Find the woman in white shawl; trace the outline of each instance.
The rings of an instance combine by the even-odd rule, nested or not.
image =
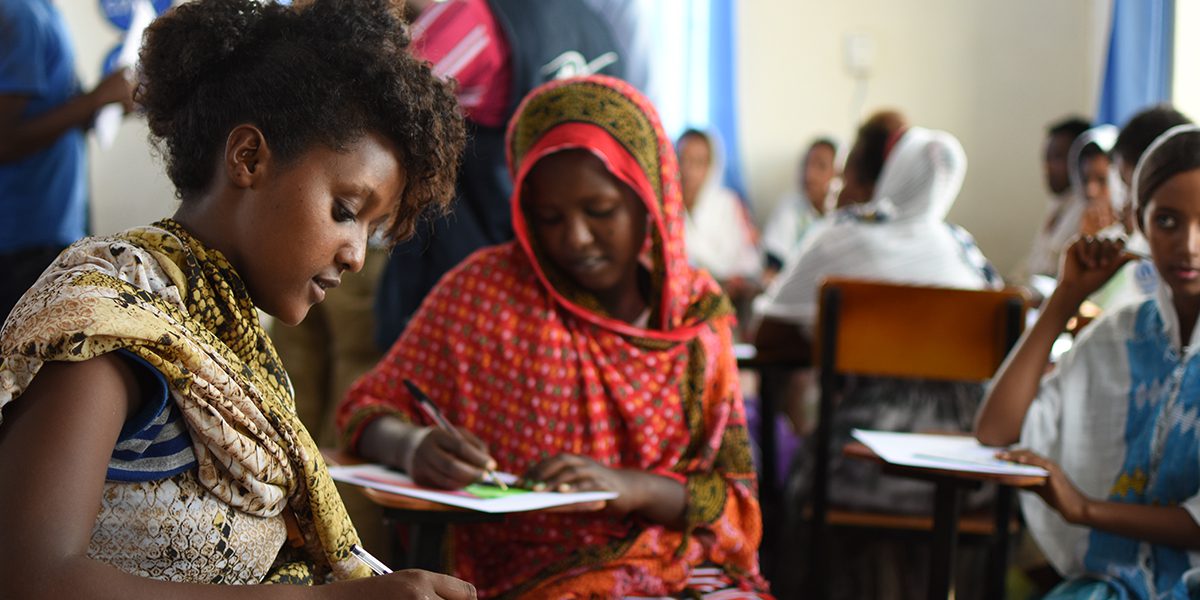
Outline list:
[[[835,217],[836,222],[810,237],[757,304],[763,316],[803,326],[811,325],[817,313],[817,289],[823,279],[832,275],[974,289],[994,286],[999,282],[966,232],[943,221],[958,195],[966,172],[966,156],[959,142],[949,133],[914,127],[889,134],[897,139],[885,156],[876,184],[863,171],[869,148],[865,147],[862,133],[847,162],[841,204],[848,204],[866,189],[867,203],[849,206]],[[870,132],[871,121],[863,128],[869,136],[881,137]]]
[[[942,220],[957,197],[966,169],[966,158],[960,143],[949,133],[906,126],[896,113],[883,113],[864,123],[846,164],[840,204],[858,203],[844,207],[829,226],[808,236],[799,251],[761,300],[761,312],[766,315],[756,340],[761,355],[789,355],[782,348],[805,349],[817,309],[819,283],[830,275],[975,289],[990,287],[999,282],[967,234]],[[968,431],[982,395],[981,385],[949,382],[928,382],[863,377],[847,379],[832,425],[832,448],[850,441],[850,431],[856,427],[901,431]],[[843,564],[831,586],[848,598],[867,597],[872,589],[901,589],[906,597],[922,597],[925,580],[909,575],[924,572],[920,562],[928,557],[905,544],[866,542],[853,548],[833,549],[837,556],[833,564]],[[932,507],[932,489],[914,480],[883,477],[878,466],[859,461],[842,460],[836,452],[830,467],[830,494],[833,504],[862,509],[928,514]],[[787,487],[792,505],[805,501],[811,479],[811,448],[796,459]]]
[[[721,144],[713,134],[691,129],[682,134],[677,143],[680,160],[682,195],[687,210],[686,229],[686,245],[690,262],[695,266],[706,270],[725,287],[728,282],[739,279],[756,281],[761,274],[760,255],[756,246],[756,234],[745,209],[736,193],[723,185],[724,159]]]

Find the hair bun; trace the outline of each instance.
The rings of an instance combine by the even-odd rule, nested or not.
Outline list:
[[[222,65],[237,53],[242,42],[267,16],[291,10],[272,2],[262,3],[253,0],[207,0],[202,3],[186,3],[174,8],[170,19],[158,19],[147,29],[139,62],[140,82],[136,99],[145,110],[151,131],[158,136],[170,136],[177,113],[195,94],[203,81],[223,71]]]

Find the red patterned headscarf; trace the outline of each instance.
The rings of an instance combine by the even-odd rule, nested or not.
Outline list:
[[[695,336],[703,324],[688,310],[705,296],[714,299],[721,294],[715,281],[689,267],[684,240],[684,219],[676,156],[652,105],[628,83],[602,75],[551,82],[531,93],[519,107],[507,134],[508,161],[515,184],[512,205],[512,217],[516,238],[529,257],[543,285],[569,312],[614,332],[664,341],[685,341]],[[605,164],[609,172],[631,188],[644,203],[652,223],[642,261],[652,272],[652,316],[648,331],[604,315],[587,295],[559,277],[553,277],[537,255],[520,200],[528,174],[541,158],[568,149],[588,150]]]
[[[550,83],[534,91],[521,105],[508,133],[509,160],[515,183],[513,214],[517,241],[477,252],[445,277],[431,293],[386,358],[353,387],[338,416],[353,448],[365,423],[382,414],[420,421],[400,380],[410,379],[426,390],[451,421],[482,438],[502,470],[521,474],[548,457],[564,453],[584,455],[610,467],[637,469],[674,479],[686,487],[688,498],[685,531],[600,513],[511,515],[505,523],[462,526],[454,534],[455,573],[477,585],[481,596],[557,597],[564,589],[583,595],[663,595],[680,591],[699,565],[718,565],[733,580],[761,588],[756,557],[761,525],[732,341],[733,310],[713,279],[687,265],[675,153],[650,104],[629,85],[615,79],[596,76]],[[524,180],[538,159],[565,149],[583,149],[595,155],[645,203],[650,223],[641,259],[650,273],[650,321],[644,329],[606,315],[594,298],[540,258],[520,203]]]

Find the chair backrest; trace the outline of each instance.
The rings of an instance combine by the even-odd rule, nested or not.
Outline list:
[[[991,378],[1023,330],[1024,298],[1016,291],[984,291],[918,286],[850,279],[827,279],[820,289],[820,316],[815,340],[817,361],[823,373],[851,374],[953,381],[983,381]]]
[[[827,279],[820,288],[819,317],[814,343],[816,360],[820,368],[821,389],[813,474],[809,574],[817,574],[812,585],[813,598],[827,598],[827,553],[816,549],[824,546],[828,502],[830,457],[841,449],[831,447],[834,400],[844,374],[950,381],[982,381],[992,378],[1024,328],[1025,298],[1017,291],[977,291],[836,278]]]

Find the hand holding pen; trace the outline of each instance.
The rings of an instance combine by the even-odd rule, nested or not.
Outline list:
[[[410,476],[419,484],[451,489],[459,489],[487,477],[502,487],[506,487],[495,475],[496,462],[490,456],[484,443],[468,431],[452,425],[421,389],[409,380],[404,380],[404,384],[413,396],[417,406],[435,426],[415,450]]]
[[[354,544],[350,550],[352,556],[367,566],[376,577],[358,579],[354,585],[359,585],[357,597],[410,597],[433,598],[445,600],[473,600],[478,597],[472,584],[447,575],[418,570],[407,570],[394,573],[390,568],[359,546]]]

